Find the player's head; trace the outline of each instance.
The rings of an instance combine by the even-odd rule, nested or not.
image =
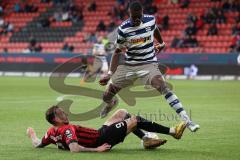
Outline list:
[[[53,106],[49,108],[46,112],[45,117],[46,115],[46,120],[51,124],[55,126],[67,124],[69,124],[68,116],[67,115],[62,108],[61,108],[57,106]]]
[[[141,21],[143,14],[143,8],[140,2],[138,1],[134,1],[130,3],[129,8],[130,18],[131,22],[134,26],[138,26],[140,25],[142,20]]]

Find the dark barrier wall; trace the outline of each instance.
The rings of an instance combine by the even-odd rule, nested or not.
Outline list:
[[[224,65],[231,64],[235,65],[238,64],[237,59],[240,54],[158,54],[158,58],[160,62],[168,64],[178,64],[176,65],[182,64],[186,65],[195,64],[219,64]],[[32,63],[39,64],[50,63],[54,63],[59,64],[64,62],[73,57],[78,56],[77,54],[43,54],[45,53],[39,54],[24,54],[20,53],[22,54],[0,54],[0,63],[10,63],[8,64],[15,63]],[[92,56],[88,55],[84,57],[86,57],[91,61]],[[77,58],[76,61],[81,61],[81,56],[78,60]],[[110,61],[110,56],[108,58]]]
[[[239,54],[158,54],[158,58],[160,62],[168,66],[172,69],[180,68],[182,69],[186,66],[193,64],[197,65],[199,69],[199,74],[212,74],[223,75],[227,74],[232,75],[240,75],[240,66],[237,61],[238,57],[240,58]],[[77,54],[0,54],[0,71],[23,71],[51,72],[54,68],[68,60],[73,57],[78,56]],[[94,61],[92,56],[81,56],[73,60],[72,63],[77,63],[82,62],[83,58],[90,62]],[[111,57],[109,55],[108,59],[109,61]]]
[[[228,53],[230,54],[159,54],[158,57],[159,61],[163,63],[170,64],[177,64],[177,65],[181,64],[185,65],[194,64],[202,64],[221,65],[226,65],[230,64],[233,65],[237,65],[238,63],[237,61],[238,57],[240,54],[232,54]]]

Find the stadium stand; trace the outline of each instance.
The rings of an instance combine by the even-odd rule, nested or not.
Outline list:
[[[208,10],[213,7],[222,8],[223,2],[217,2],[206,0],[192,0],[187,8],[180,8],[180,4],[169,4],[169,0],[162,0],[161,3],[155,3],[158,7],[158,15],[169,15],[169,30],[161,32],[165,41],[170,45],[175,36],[176,37],[182,36],[181,35],[186,26],[186,20],[189,13],[194,13],[199,19],[202,14]],[[176,53],[180,52],[189,53],[201,52],[212,53],[224,53],[228,52],[232,37],[231,36],[231,29],[235,21],[234,18],[239,16],[239,11],[231,11],[223,13],[226,17],[227,21],[226,23],[217,23],[216,25],[218,29],[218,35],[208,36],[207,34],[210,24],[204,24],[203,28],[199,29],[197,33],[196,38],[199,43],[199,48],[168,48],[166,52],[171,53]]]
[[[13,23],[14,31],[0,36],[0,52],[18,53],[22,53],[26,46],[27,48],[32,37],[42,46],[42,53],[60,53],[63,47],[66,43],[74,47],[74,53],[78,53],[87,54],[92,47],[93,42],[89,41],[85,41],[86,34],[95,34],[103,36],[108,35],[108,30],[104,31],[96,32],[97,27],[100,21],[103,21],[104,25],[109,26],[113,19],[111,14],[109,14],[117,2],[113,0],[89,1],[91,0],[79,0],[67,1],[73,3],[68,5],[70,5],[70,15],[65,15],[66,20],[57,20],[54,18],[56,13],[68,10],[66,8],[64,3],[59,3],[55,0],[51,1],[37,0],[25,0],[25,4],[33,4],[38,8],[34,13],[20,12],[14,12],[14,7],[20,0],[13,0],[9,1],[2,1],[1,5],[3,8],[3,15],[1,15],[5,22]],[[165,15],[165,21],[168,21],[169,25],[161,31],[162,35],[168,46],[165,52],[168,53],[194,53],[198,52],[205,53],[226,53],[230,51],[233,44],[234,35],[232,35],[232,29],[236,23],[236,18],[239,17],[239,4],[236,9],[230,9],[225,6],[225,2],[209,0],[193,0],[188,4],[183,6],[181,3],[171,3],[170,0],[153,0],[153,5],[157,7],[157,11],[155,14],[158,20],[158,23],[162,23],[162,20]],[[184,44],[187,40],[184,30],[189,26],[187,20],[191,12],[192,16],[196,16],[198,20],[203,19],[202,21],[198,21],[192,22],[196,25],[197,29],[196,35],[191,35],[190,38],[197,40],[197,45],[193,47],[193,46]],[[212,10],[212,8],[217,8],[223,19],[216,19],[217,35],[208,35],[208,31],[211,23],[204,21],[204,15]],[[83,14],[78,16],[82,16],[83,20],[73,20],[73,12],[71,12],[72,7],[79,13]],[[179,47],[170,47],[175,37],[182,43]],[[127,16],[123,16],[114,20],[117,25]],[[95,9],[88,9],[93,2],[96,4]]]

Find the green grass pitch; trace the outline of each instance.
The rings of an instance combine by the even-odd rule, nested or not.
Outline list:
[[[31,125],[36,131],[38,136],[42,137],[47,129],[50,125],[45,121],[44,116],[45,110],[52,104],[56,104],[56,98],[61,95],[50,88],[48,84],[48,78],[34,78],[12,77],[0,77],[0,156],[0,160],[30,160],[34,159],[49,160],[93,160],[97,159],[112,160],[144,159],[172,160],[176,159],[191,160],[219,160],[228,159],[235,160],[240,159],[240,135],[240,81],[188,81],[182,80],[174,81],[170,81],[173,85],[176,93],[184,105],[186,110],[191,113],[191,118],[202,126],[198,133],[192,133],[188,130],[186,130],[182,139],[178,141],[168,136],[158,135],[168,139],[167,144],[155,150],[146,150],[142,149],[139,139],[133,135],[129,135],[125,140],[125,142],[114,147],[110,152],[102,153],[80,153],[76,154],[65,151],[57,150],[55,146],[51,145],[43,149],[34,149],[26,135],[26,128]],[[162,112],[169,118],[164,120],[158,117],[155,121],[167,125],[173,125],[178,123],[175,119],[171,118],[175,113],[168,105],[161,96],[149,98],[138,98],[136,106],[129,106],[121,101],[117,108],[124,108],[128,109],[130,113],[139,114],[145,116]],[[100,103],[100,100],[78,96],[72,97],[74,103],[71,109],[72,113],[79,113],[93,109],[88,106],[93,106]],[[100,127],[106,119],[97,118],[92,120],[81,122],[73,122],[73,123],[96,128]],[[67,83],[78,85],[80,81],[76,78],[71,78]],[[94,84],[86,84],[86,86],[95,88],[101,90],[105,90],[96,83]]]

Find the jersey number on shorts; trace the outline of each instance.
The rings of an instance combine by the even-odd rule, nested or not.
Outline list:
[[[123,124],[125,123],[121,122],[119,124],[118,122],[115,126],[117,127],[115,128],[120,128],[125,125]]]

